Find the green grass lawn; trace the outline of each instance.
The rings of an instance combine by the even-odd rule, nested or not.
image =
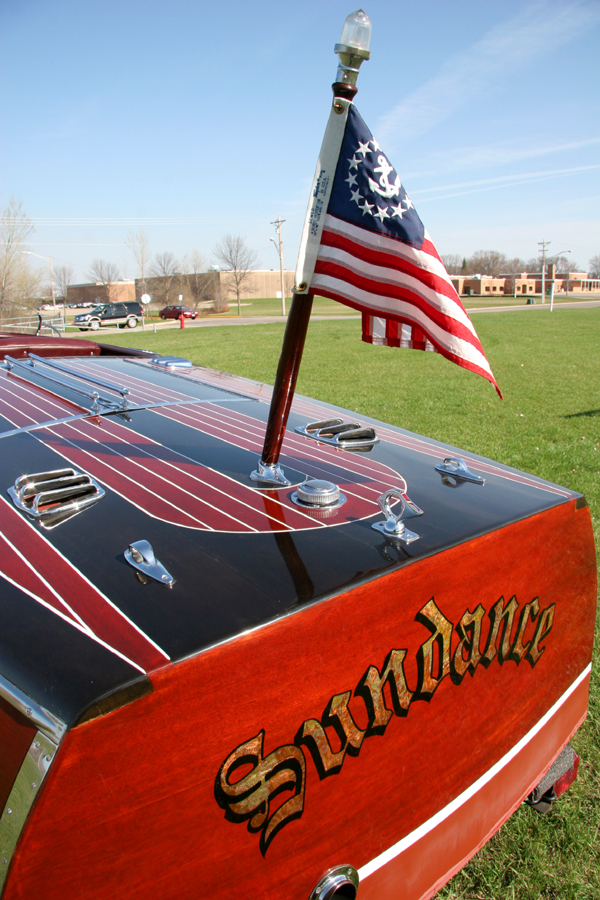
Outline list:
[[[573,310],[563,307],[553,312],[526,315],[517,312],[473,314],[473,321],[505,399],[500,401],[489,383],[433,354],[372,347],[360,342],[360,323],[354,320],[311,323],[298,384],[298,391],[493,458],[585,493],[590,505],[597,544],[600,532],[600,309]],[[523,806],[460,874],[438,894],[438,900],[535,900],[546,897],[558,900],[600,900],[600,653],[597,648],[588,719],[572,743],[582,758],[577,781],[546,817]],[[96,334],[93,338],[184,356],[196,363],[273,383],[283,332],[282,324],[238,327],[174,330],[159,333]]]
[[[281,299],[258,299],[254,299],[241,301],[241,315],[256,317],[281,315],[282,308]],[[315,296],[312,315],[357,315],[356,311],[335,301]],[[229,299],[229,312],[222,317],[237,316],[237,301]],[[291,298],[287,296],[285,305],[286,315],[289,311]]]

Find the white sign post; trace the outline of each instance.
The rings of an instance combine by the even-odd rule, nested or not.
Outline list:
[[[151,297],[148,293],[143,293],[140,298],[142,305],[143,303],[142,310],[142,330],[145,331],[145,314],[144,307],[151,303]]]

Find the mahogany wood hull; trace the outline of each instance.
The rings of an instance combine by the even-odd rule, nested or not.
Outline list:
[[[250,895],[271,900],[305,900],[328,868],[346,863],[360,871],[359,900],[418,900],[432,895],[493,833],[535,785],[585,716],[595,614],[595,562],[589,510],[573,500],[390,572],[180,662],[150,672],[154,693],[67,732],[27,821],[10,865],[3,898],[14,900],[42,896],[47,900],[208,897],[231,900]],[[404,695],[400,676],[375,690],[392,650],[403,651]],[[259,771],[257,746],[263,732],[262,773],[244,796],[238,786]],[[516,605],[509,635],[497,616],[513,598]],[[466,626],[481,605],[477,641]],[[257,789],[270,805],[257,802]]]

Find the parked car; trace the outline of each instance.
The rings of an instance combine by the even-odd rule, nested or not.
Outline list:
[[[178,319],[183,314],[184,318],[196,319],[198,314],[196,311],[192,310],[185,306],[181,305],[173,305],[171,306],[167,306],[162,310],[160,311],[159,315],[161,319],[165,320],[169,318]]]
[[[138,897],[184,900],[367,898],[419,900],[445,882],[527,797],[541,811],[575,777],[577,759],[566,743],[586,715],[596,604],[594,543],[590,511],[582,495],[486,458],[310,398],[295,396],[281,448],[287,484],[253,481],[265,433],[267,385],[190,364],[185,360],[74,339],[0,335],[0,468],[4,499],[0,504],[0,821],[0,884],[5,900]]]
[[[103,326],[111,326],[135,328],[139,319],[144,314],[140,302],[126,302],[124,303],[107,303],[97,306],[88,313],[76,315],[73,321],[74,325],[78,326],[80,331],[96,330]]]

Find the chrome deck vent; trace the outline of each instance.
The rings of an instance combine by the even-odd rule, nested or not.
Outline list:
[[[151,364],[160,368],[167,369],[174,369],[183,370],[192,368],[192,362],[188,359],[182,357],[172,356],[165,356],[163,357],[153,357],[151,360]]]
[[[356,422],[345,422],[340,418],[332,418],[332,419],[309,423],[304,426],[295,427],[296,432],[312,439],[343,449],[355,451],[366,451],[371,449],[379,440],[373,427],[369,426],[362,426]]]
[[[87,474],[78,472],[71,468],[19,476],[16,480],[14,486],[8,488],[8,492],[17,508],[38,520],[44,527],[51,528],[96,503],[105,496],[105,491]]]

